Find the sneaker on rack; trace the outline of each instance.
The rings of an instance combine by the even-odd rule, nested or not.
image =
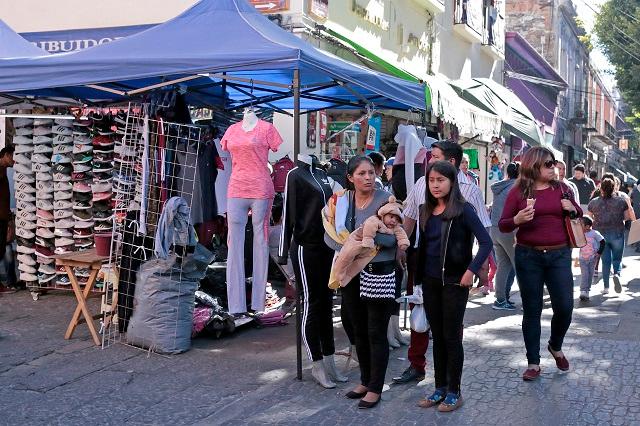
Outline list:
[[[48,164],[44,163],[40,163],[34,162],[32,165],[32,171],[36,173],[44,173],[49,172],[53,169]]]
[[[17,228],[16,231],[16,235],[19,237],[26,239],[31,239],[35,237],[35,233],[27,229],[23,228]]]
[[[31,155],[27,154],[14,154],[13,158],[15,163],[25,165],[23,166],[31,168],[32,166],[32,160]]]
[[[113,220],[114,216],[112,213],[111,215],[104,217],[94,217],[95,220],[98,224],[98,222],[102,223],[106,222],[110,222]]]
[[[47,258],[49,259],[45,258],[37,257],[37,263],[41,265],[43,264],[46,265],[50,265],[53,267],[55,267],[55,259]]]
[[[86,183],[82,181],[78,182],[73,183],[73,190],[74,192],[87,193],[92,192],[92,190],[90,186]]]
[[[42,238],[47,239],[51,239],[55,237],[54,232],[47,228],[38,228],[36,231],[35,235]]]
[[[73,129],[65,126],[57,125],[52,128],[53,133],[57,135],[70,136],[74,135],[73,134]]]
[[[40,237],[35,237],[35,242],[36,246],[40,246],[49,248],[53,249],[55,246],[53,239],[48,239]]]
[[[50,283],[56,278],[56,275],[54,273],[53,275],[49,274],[39,273],[38,276],[38,281],[40,285],[42,285]]]
[[[26,118],[20,117],[18,118],[14,118],[12,121],[13,127],[16,128],[33,127],[33,119],[31,118]]]
[[[33,141],[34,145],[49,145],[53,142],[53,138],[47,135],[38,135],[33,138]]]
[[[34,127],[34,128],[33,132],[34,136],[47,136],[52,134],[52,128],[50,127],[41,126],[39,127]]]
[[[100,212],[110,212],[111,208],[111,207],[108,201],[101,201],[93,203],[93,208],[94,214]]]
[[[36,275],[27,273],[21,272],[19,276],[20,280],[24,282],[36,282],[38,278],[37,277]]]
[[[92,145],[78,144],[74,144],[73,147],[73,153],[74,155],[79,154],[91,154],[93,150],[93,149]]]
[[[95,225],[94,230],[95,233],[102,233],[111,232],[112,230],[112,222],[100,222]]]
[[[55,182],[53,185],[55,191],[67,191],[71,192],[73,188],[73,184],[69,182]]]
[[[49,181],[53,180],[53,175],[49,172],[39,172],[35,174],[36,180],[37,181]]]
[[[48,210],[50,211],[54,209],[53,203],[49,200],[43,199],[40,199],[36,200],[36,207],[43,210]]]
[[[14,172],[13,178],[15,183],[35,183],[35,175],[31,174],[31,175],[20,173]]]
[[[50,265],[45,264],[41,264],[40,266],[39,264],[38,272],[48,275],[56,274],[55,273],[55,267]]]
[[[35,250],[36,255],[40,257],[47,258],[51,258],[54,254],[54,252],[48,248],[43,246],[40,246],[36,245]]]
[[[71,156],[63,154],[55,154],[52,158],[52,162],[55,164],[68,164],[72,163],[72,159]]]
[[[55,173],[54,172],[53,177],[54,182],[69,182],[73,179],[72,178],[70,175],[61,173]]]
[[[65,229],[72,228],[74,227],[75,223],[75,221],[71,219],[67,218],[59,220],[55,221],[56,229],[61,228]]]
[[[74,134],[73,140],[74,144],[88,145],[92,145],[92,139],[90,135],[80,134]]]
[[[65,200],[60,200],[62,201],[56,201],[54,204],[54,208],[57,210],[65,210],[73,208],[73,202]]]
[[[112,185],[108,183],[94,183],[91,187],[91,188],[94,193],[103,192],[110,192],[112,189]]]
[[[57,135],[52,139],[51,143],[52,142],[54,146],[61,146],[63,145],[68,146],[74,143],[74,139],[72,136],[68,135]]]
[[[34,189],[36,189],[39,197],[42,196],[42,193],[51,193],[51,195],[54,191],[54,186],[52,181],[39,181]]]
[[[36,200],[35,197],[32,193],[20,192],[16,192],[15,195],[16,200],[22,201],[25,202],[33,202]]]
[[[16,249],[17,253],[22,254],[28,254],[26,255],[34,254],[35,252],[35,248],[34,246],[30,247],[21,245],[18,244]]]
[[[62,247],[69,246],[74,244],[74,240],[72,238],[64,237],[57,237],[55,240],[55,247]]]
[[[73,167],[71,164],[67,164],[59,163],[60,164],[55,164],[53,167],[53,174],[58,173],[66,175],[71,175],[73,171]]]
[[[51,158],[50,157],[43,154],[36,154],[32,155],[31,160],[35,164],[36,163],[47,164],[51,162]]]
[[[113,153],[98,153],[94,154],[94,159],[99,162],[109,162],[113,161],[114,157]]]
[[[84,250],[92,248],[94,243],[93,242],[92,240],[77,240],[75,244],[75,247],[80,250]]]
[[[69,286],[71,283],[69,278],[65,275],[58,275],[57,274],[56,285],[63,286]],[[65,249],[61,247],[62,248],[56,249],[56,254],[65,254],[73,252],[75,250],[69,249]]]
[[[86,172],[90,172],[92,169],[91,165],[86,164],[88,163],[83,163],[81,164],[74,164],[73,167],[73,171],[76,173]]]
[[[34,238],[29,239],[20,237],[21,236],[16,236],[16,242],[18,246],[22,246],[26,247],[33,248],[35,247]]]
[[[33,256],[28,255],[24,254],[18,254],[16,258],[20,264],[25,264],[29,266],[34,266],[37,264]]]
[[[35,213],[38,209],[34,206],[36,205],[29,204],[25,204],[25,206],[33,206],[32,212],[31,210],[21,209],[21,208],[17,206],[17,210],[16,217],[17,220],[24,220],[28,222],[35,222],[37,219]]]
[[[33,140],[31,137],[27,136],[14,136],[13,140],[13,144],[17,146],[25,145],[26,146],[30,146],[33,144]]]
[[[101,192],[97,193],[94,193],[93,196],[93,200],[94,202],[101,201],[109,200],[112,196],[112,193],[110,192]]]
[[[49,118],[36,118],[35,120],[34,118],[33,126],[51,126],[53,123],[53,119]]]
[[[24,183],[19,183],[14,185],[14,190],[18,192],[29,194],[34,194],[36,193],[36,189],[32,184]]]
[[[25,230],[32,231],[38,227],[34,221],[30,221],[20,218],[16,218],[15,220],[15,224],[16,228],[27,229]]]
[[[21,174],[33,176],[35,174],[34,173],[31,167],[27,167],[21,164],[17,163],[13,165],[14,172],[21,173]]]
[[[15,135],[18,136],[32,136],[33,134],[33,128],[29,127],[24,127],[20,128],[15,128]]]
[[[38,228],[51,228],[51,229],[55,228],[55,223],[53,220],[49,220],[41,218],[37,218],[37,222],[36,223]]]
[[[111,182],[112,180],[112,171],[108,171],[104,172],[99,170],[94,170],[93,172],[94,182]]]
[[[19,154],[29,154],[33,153],[34,149],[34,145],[14,145],[15,149],[14,153]]]
[[[54,234],[56,238],[61,237],[66,237],[68,238],[73,237],[73,233],[69,230],[72,228],[57,228],[54,230]]]
[[[75,221],[74,226],[75,229],[84,229],[93,228],[95,224],[93,220],[88,220],[90,221]]]
[[[76,239],[87,239],[93,237],[93,232],[90,228],[84,229],[78,228],[73,230],[73,238]]]
[[[93,156],[89,154],[75,154],[73,159],[73,163],[74,165],[81,164],[89,163],[93,160]]]
[[[18,268],[19,271],[31,274],[33,274],[37,273],[37,269],[33,266],[29,266],[29,265],[23,263],[19,263]]]
[[[24,210],[25,214],[30,213],[35,214],[35,213],[37,209],[34,202],[29,202],[18,200],[16,200],[16,207],[19,213]]]
[[[74,119],[70,118],[58,118],[54,119],[54,124],[60,126],[66,127],[68,128],[72,128],[74,124]]]
[[[89,221],[93,220],[93,215],[90,210],[75,210],[73,214],[73,219],[77,221]]]
[[[91,126],[91,121],[86,119],[76,119],[73,123],[73,127],[76,128],[86,128]]]
[[[72,192],[69,190],[65,190],[63,191],[59,191],[55,192],[54,197],[54,198],[56,201],[61,200],[71,200],[72,198]]]
[[[34,148],[34,154],[50,154],[53,152],[53,148],[49,145],[44,144],[40,145],[35,145]]]
[[[55,145],[52,149],[53,154],[55,155],[60,154],[60,155],[65,154],[71,154],[73,151],[73,145],[69,144],[63,144],[59,145]]]

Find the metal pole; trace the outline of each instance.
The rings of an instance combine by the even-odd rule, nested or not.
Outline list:
[[[299,70],[295,68],[293,76],[294,111],[293,117],[294,123],[294,145],[293,149],[294,155],[294,161],[297,161],[297,158],[300,151],[300,87]],[[302,323],[301,294],[297,284],[295,291],[296,291],[296,350],[297,372],[297,379],[302,381]]]

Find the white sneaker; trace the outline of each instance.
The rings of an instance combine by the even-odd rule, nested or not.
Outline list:
[[[52,221],[47,219],[41,218],[37,218],[37,227],[42,228],[53,228],[55,227],[55,223]]]
[[[112,189],[112,185],[108,183],[96,183],[91,186],[92,191],[95,193],[106,192],[110,192]]]
[[[33,135],[33,129],[30,127],[24,127],[22,128],[16,128],[15,131],[15,135],[18,136],[29,136]]]
[[[33,175],[34,173],[31,167],[27,167],[21,164],[17,163],[13,166],[15,172],[27,175]]]
[[[20,254],[24,254],[28,255],[36,253],[35,252],[35,248],[31,247],[21,246],[23,245],[18,245],[16,251]]]
[[[52,162],[58,164],[69,164],[72,162],[72,158],[69,156],[62,154],[55,154],[52,158]]]
[[[32,171],[37,173],[41,173],[50,172],[52,167],[44,163],[39,163],[35,162],[32,166]]]
[[[73,144],[73,154],[90,153],[94,150],[93,149],[92,145],[77,144]]]
[[[54,145],[69,145],[74,142],[74,140],[72,136],[68,135],[64,135],[58,134],[57,136],[56,134],[52,141]]]
[[[58,247],[63,247],[67,246],[72,245],[74,244],[74,240],[72,238],[64,237],[57,237],[55,240],[55,246]]]
[[[57,191],[54,193],[54,197],[56,201],[61,200],[71,200],[72,198],[72,192],[70,191]]]
[[[33,274],[27,273],[21,271],[20,274],[20,280],[26,282],[33,282],[37,281],[37,276]]]
[[[33,119],[31,118],[24,118],[20,117],[22,118],[14,118],[12,122],[13,126],[16,128],[26,127],[33,126]]]
[[[65,210],[72,209],[73,207],[73,202],[64,200],[59,200],[61,201],[56,201],[54,204],[54,208],[57,210]]]
[[[50,229],[46,228],[38,228],[36,231],[36,236],[41,237],[47,239],[54,238],[55,235],[54,234]]]
[[[30,214],[32,214],[35,218],[35,213],[37,209],[34,203],[20,200],[16,200],[16,207],[18,211],[18,215],[20,215],[23,211],[25,215]],[[26,219],[27,219],[28,221],[30,216],[22,216]]]
[[[601,293],[601,294],[605,294],[605,295],[609,293],[609,289],[608,288],[604,288]]]
[[[37,228],[37,226],[35,222],[19,218],[16,218],[16,220],[15,224],[17,228],[22,228],[27,230],[32,231]]]
[[[54,218],[57,220],[68,218],[71,218],[73,215],[73,210],[67,209],[63,210],[56,210],[54,214]]]
[[[30,193],[22,192],[17,192],[16,190],[15,196],[16,200],[27,202],[33,202],[35,201],[35,197]]]
[[[53,154],[68,154],[73,152],[73,145],[69,144],[63,144],[59,145],[55,145],[53,148]]]
[[[14,162],[18,164],[21,164],[27,167],[31,168],[32,164],[32,160],[31,157],[30,157],[25,154],[14,154]]]
[[[58,237],[65,237],[69,238],[73,237],[73,234],[69,229],[65,228],[56,228],[54,232],[55,236]]]
[[[49,145],[51,144],[53,140],[51,136],[45,135],[39,135],[34,137],[33,142],[35,145],[44,144]]]
[[[33,206],[33,212],[23,209],[18,208],[17,214],[16,215],[16,219],[23,220],[25,220],[29,222],[35,222],[37,218],[35,214],[36,209],[35,205],[31,205],[29,206]]]
[[[44,199],[40,199],[36,201],[36,207],[39,209],[50,211],[54,209],[53,203],[49,200]]]
[[[52,161],[50,156],[46,156],[43,154],[34,154],[31,159],[34,163],[39,163],[46,164]]]
[[[39,181],[49,181],[53,180],[53,176],[48,172],[38,172],[40,173],[36,173],[36,180]]]
[[[31,239],[35,237],[35,234],[31,231],[24,228],[17,228],[16,231],[16,235],[22,238],[29,239]]]
[[[25,154],[32,153],[34,150],[34,146],[32,145],[15,145],[15,149],[14,153],[27,153]]]
[[[36,184],[36,188],[38,192],[39,197],[40,196],[44,193],[53,193],[54,191],[54,186],[52,181],[40,181]]]
[[[65,228],[63,229],[73,228],[75,224],[75,222],[74,220],[65,218],[65,219],[60,220],[56,221],[55,226],[56,224],[56,228]]]
[[[53,148],[49,145],[44,144],[40,145],[35,145],[34,148],[34,154],[50,154],[53,152]]]
[[[14,172],[13,179],[14,179],[14,183],[35,183],[35,176],[33,175],[29,175],[21,173],[18,173]]]
[[[41,264],[38,269],[38,272],[48,275],[55,274],[56,272],[55,268],[52,266],[45,264]]]
[[[55,182],[54,185],[54,190],[57,191],[72,191],[73,187],[73,184],[68,182]]]
[[[31,137],[25,136],[14,136],[13,140],[13,144],[17,146],[18,145],[30,145],[33,143],[33,139]]]
[[[73,119],[68,119],[58,118],[54,120],[54,124],[65,127],[70,128],[74,127],[73,126]]]
[[[59,125],[58,126],[54,126],[52,129],[53,133],[57,135],[72,136],[73,132],[72,128],[67,127]]]
[[[53,123],[53,119],[49,118],[36,118],[33,123],[33,126],[41,126],[52,125]]]
[[[24,254],[18,254],[17,257],[18,262],[22,263],[20,264],[25,264],[29,266],[33,266],[37,265],[35,260],[32,256]]]
[[[24,183],[19,183],[14,185],[14,190],[18,192],[30,194],[34,194],[36,193],[36,189],[32,184]]]
[[[92,220],[88,220],[90,221],[76,221],[75,224],[75,228],[79,229],[83,229],[92,228],[94,225],[94,221]]]
[[[37,270],[35,267],[28,265],[24,263],[19,263],[18,268],[19,271],[22,272],[30,274],[34,274],[38,271]]]

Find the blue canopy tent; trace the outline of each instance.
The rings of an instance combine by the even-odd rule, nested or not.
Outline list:
[[[159,88],[178,85],[192,97],[195,104],[222,106],[229,110],[252,104],[267,104],[276,109],[295,109],[295,93],[297,88],[303,108],[307,110],[330,108],[358,108],[372,104],[387,109],[425,109],[426,86],[376,72],[348,62],[319,50],[273,23],[244,0],[202,0],[176,18],[137,34],[85,50],[42,57],[0,59],[0,93],[14,92],[50,96],[70,96],[83,99],[132,97]]]

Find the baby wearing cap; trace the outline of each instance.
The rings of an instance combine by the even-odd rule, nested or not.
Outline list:
[[[340,251],[333,267],[335,277],[343,288],[355,275],[361,271],[375,254],[376,249],[374,238],[378,232],[395,235],[398,246],[405,251],[410,243],[406,233],[401,225],[403,221],[402,205],[398,203],[395,197],[391,196],[387,202],[378,209],[377,214],[368,218],[361,227],[352,232]],[[354,265],[358,265],[358,271],[354,270]]]

